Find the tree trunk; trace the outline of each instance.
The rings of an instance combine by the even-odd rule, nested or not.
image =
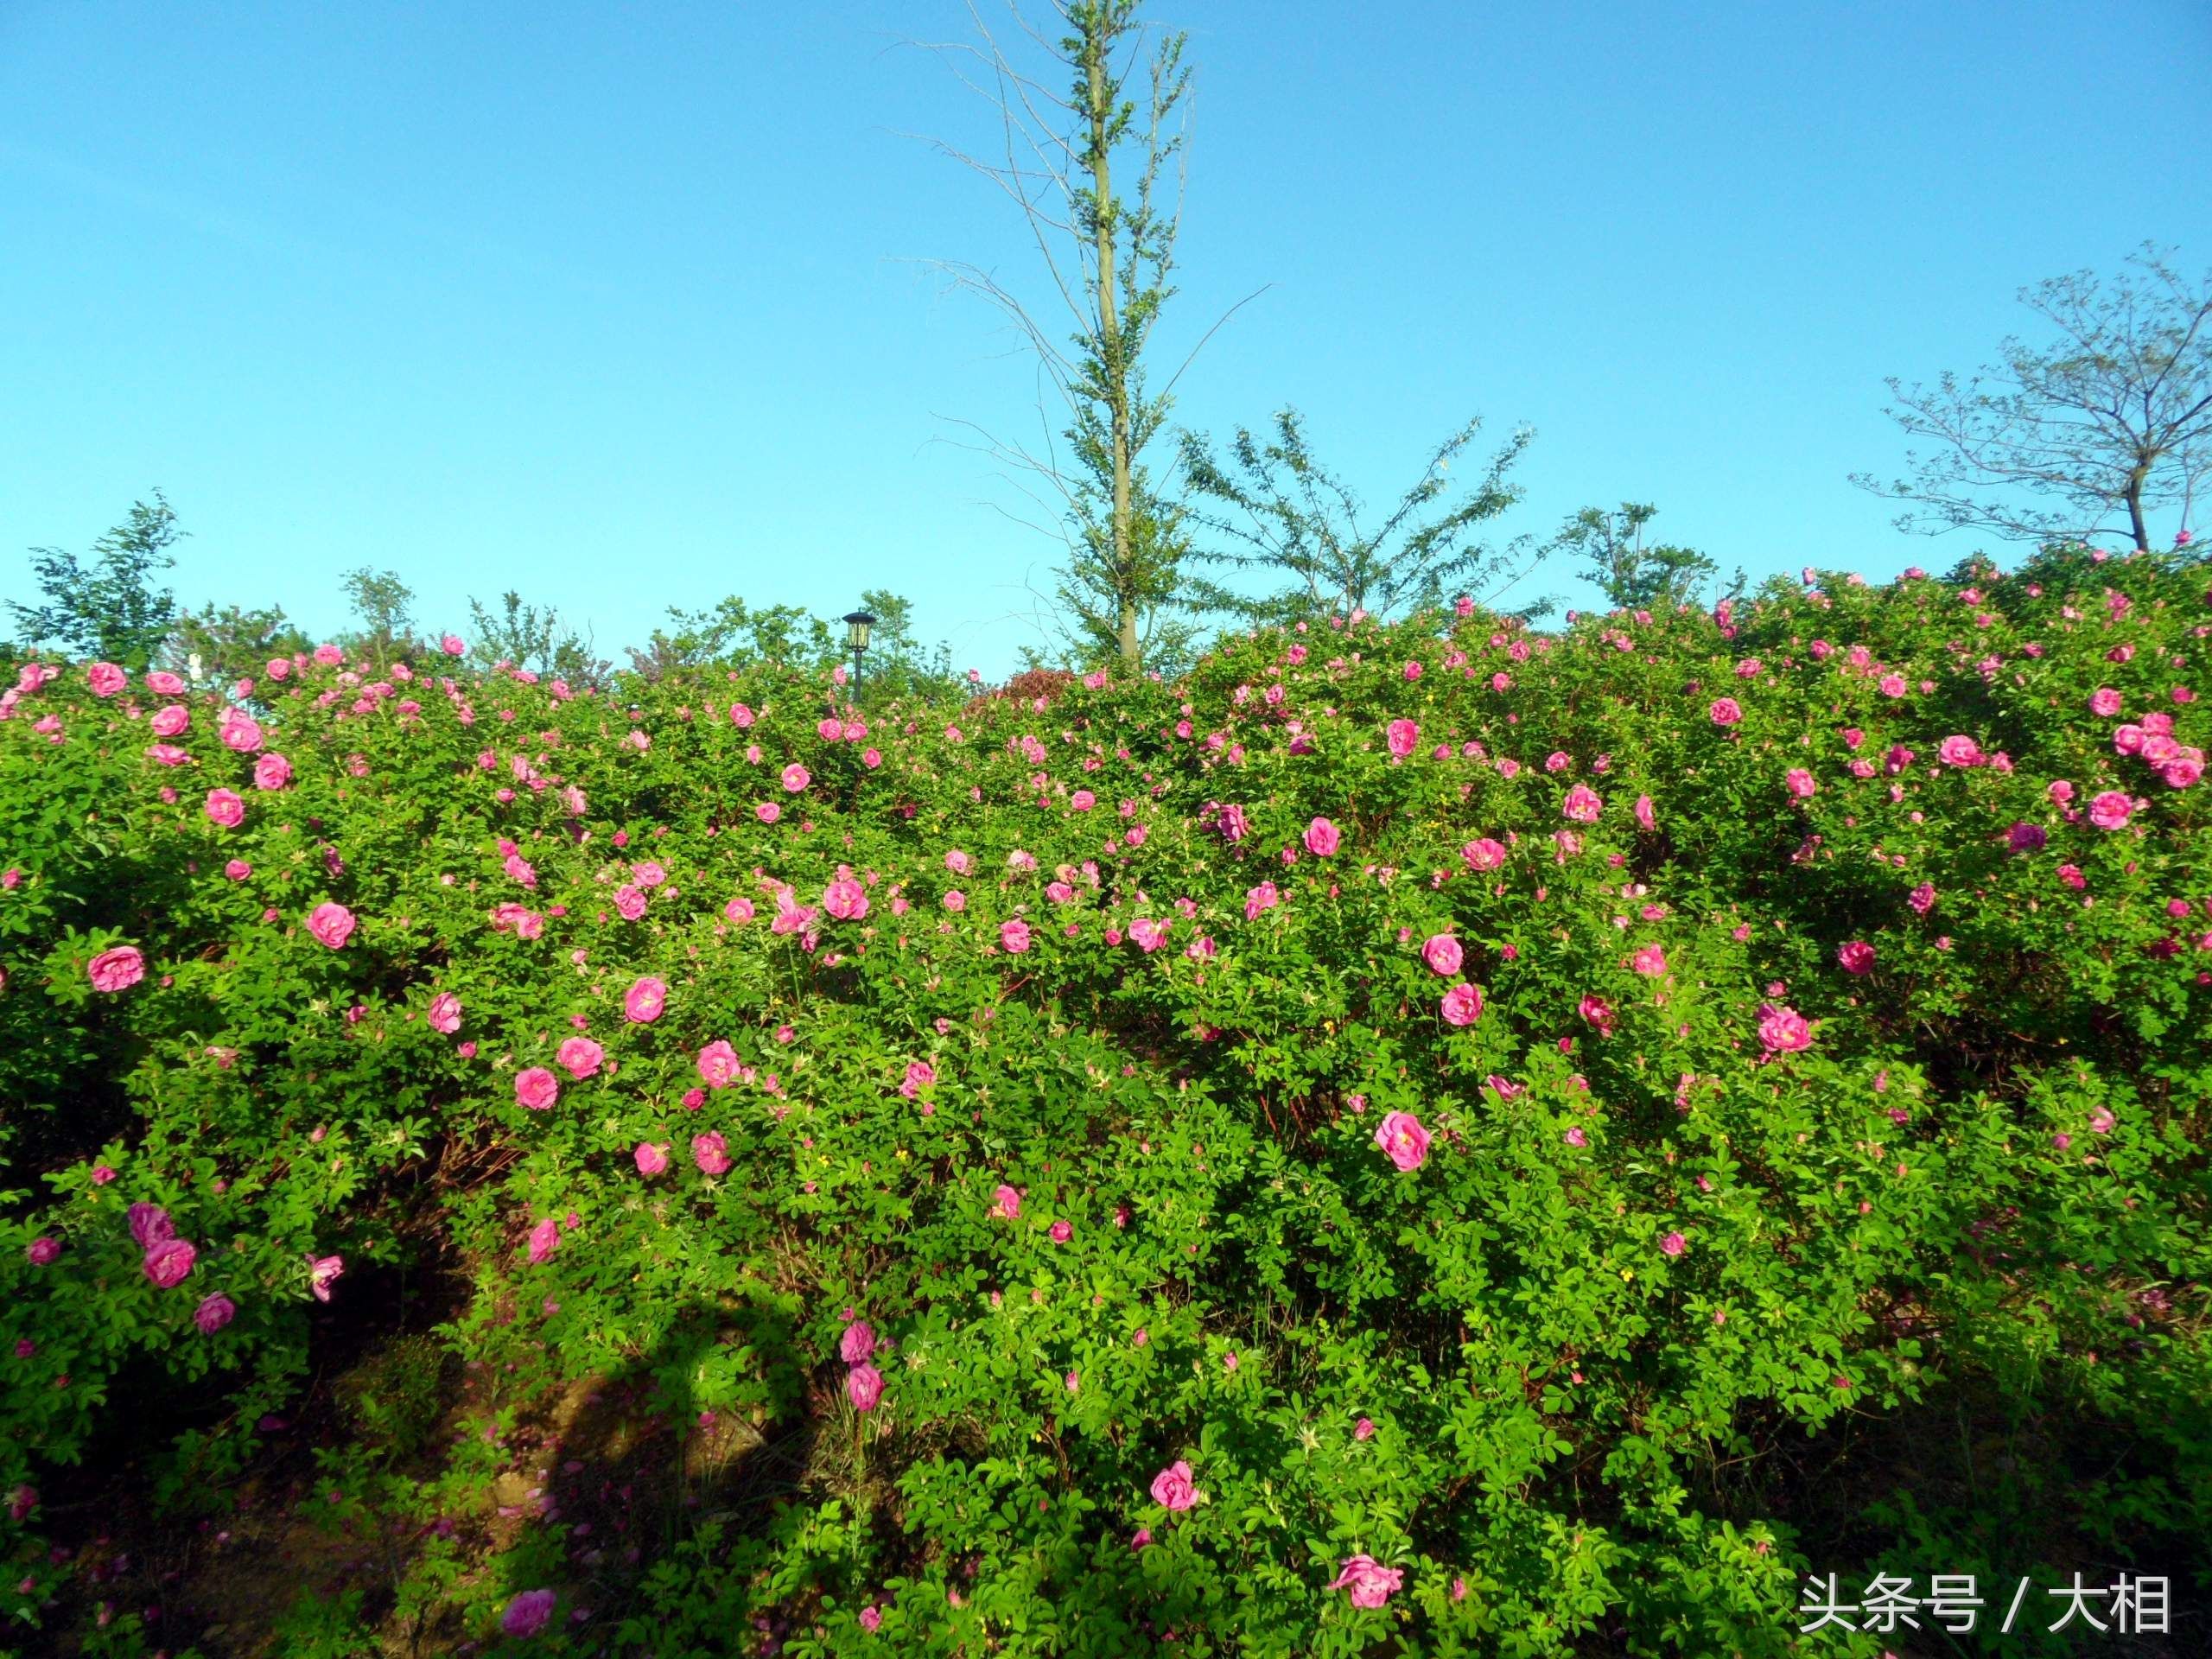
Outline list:
[[[2150,468],[2148,463],[2139,461],[2129,475],[2126,499],[2136,547],[2139,551],[2150,551],[2150,545],[2142,505],[2142,495]]]
[[[1120,349],[1115,286],[1116,233],[1110,184],[1109,145],[1113,112],[1106,77],[1106,54],[1111,42],[1104,32],[1090,44],[1088,79],[1096,263],[1098,276],[1098,311],[1100,357],[1109,404],[1112,482],[1110,575],[1118,603],[1118,645],[1124,668],[1132,674],[1139,668],[1141,654],[1135,605],[1137,582],[1131,548],[1131,435],[1127,366]]]

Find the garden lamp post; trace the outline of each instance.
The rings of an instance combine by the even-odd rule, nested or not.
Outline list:
[[[869,643],[869,631],[877,618],[863,610],[856,610],[842,618],[848,626],[848,644],[853,654],[855,674],[855,696],[857,700],[862,671],[862,659]]]

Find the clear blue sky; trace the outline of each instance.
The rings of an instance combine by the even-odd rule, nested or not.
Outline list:
[[[315,632],[345,622],[337,573],[362,563],[400,572],[433,628],[510,585],[591,626],[603,652],[642,638],[665,609],[738,594],[836,614],[875,585],[910,594],[922,633],[995,676],[1011,668],[1057,548],[994,509],[1023,505],[943,418],[1034,426],[1033,381],[987,309],[942,289],[917,260],[965,257],[1035,291],[1010,206],[908,133],[987,143],[991,113],[902,37],[963,38],[955,3],[196,3],[0,0],[0,594],[29,597],[29,545],[84,546],[158,485],[194,534],[172,578],[181,600],[278,603]],[[1189,31],[1198,91],[1179,293],[1159,338],[1173,358],[1244,293],[1274,284],[1218,333],[1179,387],[1178,419],[1217,435],[1296,404],[1319,452],[1375,502],[1405,486],[1440,435],[1478,412],[1495,435],[1535,425],[1511,531],[1548,531],[1579,505],[1654,500],[1657,531],[1759,574],[1814,562],[1887,576],[1910,562],[1945,566],[1974,543],[1906,539],[1845,474],[1901,461],[1881,379],[1972,369],[2035,321],[2012,298],[2020,285],[2086,265],[2107,272],[2145,237],[2212,264],[2212,135],[2202,118],[2212,12],[2201,0],[2037,3],[1477,4],[1160,0],[1155,15]],[[1588,602],[1564,570],[1541,587]]]

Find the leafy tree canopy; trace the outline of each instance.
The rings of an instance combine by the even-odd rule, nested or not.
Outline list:
[[[175,607],[173,594],[153,585],[156,574],[175,564],[168,550],[185,536],[161,491],[155,491],[153,503],[135,502],[127,518],[93,543],[89,562],[64,549],[32,548],[33,569],[45,601],[40,605],[7,601],[27,644],[53,643],[76,657],[110,661],[134,672],[149,666],[170,630]]]

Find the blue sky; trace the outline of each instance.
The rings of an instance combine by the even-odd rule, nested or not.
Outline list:
[[[1012,668],[1058,548],[1007,515],[1027,505],[948,421],[1034,428],[1034,381],[989,311],[931,277],[930,257],[970,259],[1032,294],[1038,271],[1008,204],[912,134],[985,143],[992,115],[910,39],[967,39],[957,3],[285,4],[3,0],[0,36],[0,595],[30,598],[29,545],[83,547],[157,485],[192,532],[172,580],[183,601],[276,602],[315,632],[345,623],[338,573],[361,563],[399,572],[433,628],[510,586],[591,627],[603,652],[642,638],[671,605],[704,606],[727,593],[836,614],[871,586],[912,596],[920,632],[995,676]],[[1149,11],[1188,30],[1198,92],[1179,291],[1159,333],[1160,358],[1177,361],[1226,308],[1272,283],[1216,334],[1178,387],[1177,420],[1220,436],[1295,404],[1318,452],[1375,503],[1405,487],[1443,433],[1479,413],[1490,438],[1535,426],[1509,532],[1548,532],[1582,505],[1656,501],[1655,532],[1759,574],[1813,562],[1886,576],[1912,562],[1946,566],[1974,541],[1907,539],[1846,474],[1901,463],[1882,378],[1971,370],[2036,321],[2012,297],[2022,284],[2085,266],[2108,272],[2145,237],[2179,246],[2185,270],[2212,264],[2212,134],[2196,116],[2212,54],[2212,13],[2197,0],[2107,0],[2106,3],[1380,4],[1163,0]],[[1576,604],[1591,594],[1563,569],[1534,584]]]

